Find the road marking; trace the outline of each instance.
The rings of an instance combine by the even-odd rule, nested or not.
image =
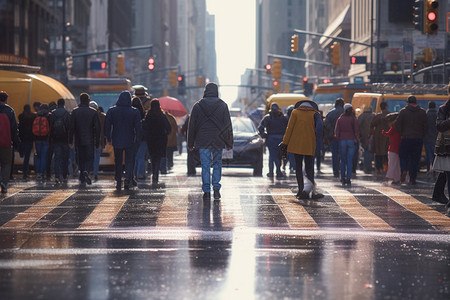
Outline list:
[[[188,197],[189,192],[177,188],[175,189],[168,189],[164,198],[158,217],[157,221],[156,226],[187,226]]]
[[[8,188],[8,193],[0,195],[0,202],[1,202],[6,199],[13,196],[14,195],[24,190],[26,188],[20,188],[10,187],[12,188]]]
[[[15,217],[0,227],[0,229],[23,229],[30,228],[43,217],[47,214],[52,210],[62,203],[76,192],[75,190],[58,190],[41,200],[23,212],[20,213]]]
[[[128,199],[129,195],[116,196],[114,191],[105,197],[95,208],[92,212],[82,223],[78,228],[80,230],[99,230],[108,228],[118,213],[121,209],[123,205]]]
[[[310,229],[317,229],[320,227],[318,225],[301,204],[298,201],[290,189],[270,189],[270,193],[275,202],[277,203],[288,222],[291,229],[301,229],[305,228]]]
[[[437,227],[441,230],[446,231],[450,231],[450,218],[431,208],[425,204],[410,195],[403,192],[399,190],[389,187],[370,187],[375,190],[376,190],[390,198],[408,210],[412,212],[420,217],[432,225]]]
[[[343,211],[347,213],[351,217],[358,223],[366,230],[392,231],[396,229],[392,227],[382,219],[363,206],[349,191],[342,189],[326,189]]]

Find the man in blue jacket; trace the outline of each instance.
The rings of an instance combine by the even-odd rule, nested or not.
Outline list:
[[[195,148],[199,149],[202,168],[202,189],[204,193],[203,200],[210,200],[210,190],[211,180],[210,176],[211,158],[213,167],[212,182],[214,193],[214,200],[219,200],[221,196],[219,191],[221,187],[220,183],[222,166],[222,152],[223,148],[232,149],[233,143],[233,135],[230,115],[227,104],[218,97],[218,86],[214,83],[208,83],[205,88],[204,97],[194,104],[190,115],[187,142],[189,151],[194,151]]]
[[[136,185],[133,181],[133,169],[134,165],[133,150],[133,146],[135,142],[141,139],[142,134],[141,119],[139,111],[136,108],[132,107],[131,96],[130,92],[126,91],[122,91],[115,105],[109,109],[106,115],[104,127],[104,132],[108,142],[112,143],[114,148],[115,164],[115,172],[116,188],[119,192],[122,186],[123,164],[123,155],[125,152],[125,174],[124,189],[127,190],[130,188],[130,184]]]

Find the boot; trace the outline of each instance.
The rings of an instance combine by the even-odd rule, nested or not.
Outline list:
[[[403,183],[405,182],[407,174],[407,171],[402,171],[400,182]]]

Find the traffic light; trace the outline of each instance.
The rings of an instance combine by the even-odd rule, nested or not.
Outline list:
[[[281,84],[282,83],[278,80],[274,80],[273,83],[273,88],[276,92],[280,93],[282,89]]]
[[[299,36],[297,34],[293,34],[295,35],[292,35],[291,40],[291,52],[298,52],[299,50]]]
[[[178,94],[180,95],[184,95],[186,94],[185,85],[185,79],[184,75],[180,75],[177,77],[178,83]]]
[[[271,64],[267,64],[265,65],[266,73],[267,74],[272,74],[272,66]]]
[[[421,31],[419,32],[423,32],[424,27],[424,5],[423,1],[425,0],[415,0],[413,6],[413,23],[415,27],[415,29]]]
[[[122,75],[125,74],[125,61],[124,54],[118,54],[116,58],[117,58],[116,67],[116,72],[118,75]],[[102,64],[102,69],[104,69],[103,66]],[[105,66],[106,68],[106,63]]]
[[[171,70],[170,73],[170,87],[177,87],[178,85],[177,75],[177,71],[175,70]]]
[[[338,42],[336,42],[332,44],[330,48],[331,54],[331,61],[333,66],[340,66],[340,43]]]
[[[197,82],[197,86],[202,87],[204,86],[204,80],[203,76],[198,76]]]
[[[436,0],[425,0],[424,7],[424,18],[423,33],[432,34],[437,34],[439,25],[438,19],[439,11],[439,2]]]
[[[303,77],[303,81],[302,79],[304,94],[305,96],[309,96],[313,94],[314,83],[309,83],[307,77]]]
[[[365,56],[351,56],[350,59],[350,64],[366,64],[367,62],[367,57]]]
[[[273,61],[272,76],[275,80],[279,80],[281,77],[281,67],[282,69],[281,60],[279,59],[274,59]]]
[[[151,72],[152,71],[155,69],[155,59],[152,57],[151,56],[148,60],[148,68]]]

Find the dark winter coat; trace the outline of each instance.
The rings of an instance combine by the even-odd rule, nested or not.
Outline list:
[[[227,104],[218,97],[218,89],[217,85],[213,83],[209,83],[205,88],[204,95],[202,99],[195,103],[192,109],[189,121],[188,136],[188,148],[194,148],[225,149],[223,148],[231,149],[233,145],[233,133],[230,115]]]
[[[6,104],[2,103],[0,103],[0,113],[5,113],[8,118],[10,122],[11,140],[11,141],[14,146],[14,147],[18,147],[19,143],[19,139],[17,127],[17,123],[15,113],[13,108]]]
[[[373,146],[374,154],[380,156],[387,155],[389,146],[389,137],[382,134],[382,131],[389,131],[389,126],[386,117],[389,112],[388,110],[385,110],[380,113],[376,114],[371,123],[370,128],[371,135],[373,135],[373,141],[374,145]]]
[[[18,116],[19,122],[18,126],[19,132],[19,136],[21,141],[26,141],[30,142],[34,140],[34,136],[32,130],[33,122],[36,117],[36,115],[37,114],[29,112],[31,113],[22,113]]]
[[[436,126],[437,114],[438,113],[436,108],[431,108],[427,110],[427,130],[423,140],[425,144],[426,143],[434,143],[436,140],[438,133]]]
[[[258,127],[258,130],[261,136],[265,138],[266,137],[270,135],[279,135],[283,136],[285,134],[288,122],[288,121],[285,117],[281,112],[270,112],[270,113],[264,116],[260,123]]]
[[[51,130],[50,135],[53,142],[58,143],[68,143],[69,141],[70,116],[68,112],[64,107],[64,105],[60,106],[58,106],[52,113],[50,116],[50,128]],[[67,134],[65,137],[57,137],[55,136],[53,131],[55,121],[59,118],[62,118]]]
[[[375,115],[371,110],[365,110],[358,118],[358,123],[360,134],[360,142],[363,148],[366,149],[368,148],[368,144],[370,133],[370,127]]]
[[[334,108],[330,110],[328,114],[326,115],[325,122],[324,127],[325,125],[325,130],[327,133],[327,137],[329,141],[333,140],[335,135],[335,129],[336,123],[339,117],[344,113],[344,109],[343,106],[335,106]]]
[[[140,122],[141,120],[139,111],[131,105],[131,94],[127,91],[125,91],[120,94],[115,106],[111,107],[106,114],[104,128],[104,133],[108,141],[111,142],[114,148],[126,149],[132,146],[135,142],[140,140],[142,136],[142,130]]]
[[[445,104],[439,107],[436,122],[436,128],[439,132],[437,138],[435,148],[435,154],[439,156],[450,156],[450,135],[448,131],[450,130],[450,113],[449,108]]]
[[[93,145],[97,148],[99,147],[100,139],[100,123],[98,115],[95,109],[90,107],[89,104],[79,104],[79,106],[72,111],[70,123],[69,138],[70,145],[75,139],[75,144],[78,146],[82,146]]]
[[[418,105],[414,105],[408,104],[407,106],[401,109],[397,118],[395,125],[398,132],[399,132],[403,139],[423,139],[425,134],[427,130],[428,122],[425,110]]]
[[[144,139],[147,143],[150,156],[165,156],[168,139],[168,136],[171,131],[171,126],[166,116],[160,109],[156,109],[152,107],[148,112],[144,121],[143,124]]]

